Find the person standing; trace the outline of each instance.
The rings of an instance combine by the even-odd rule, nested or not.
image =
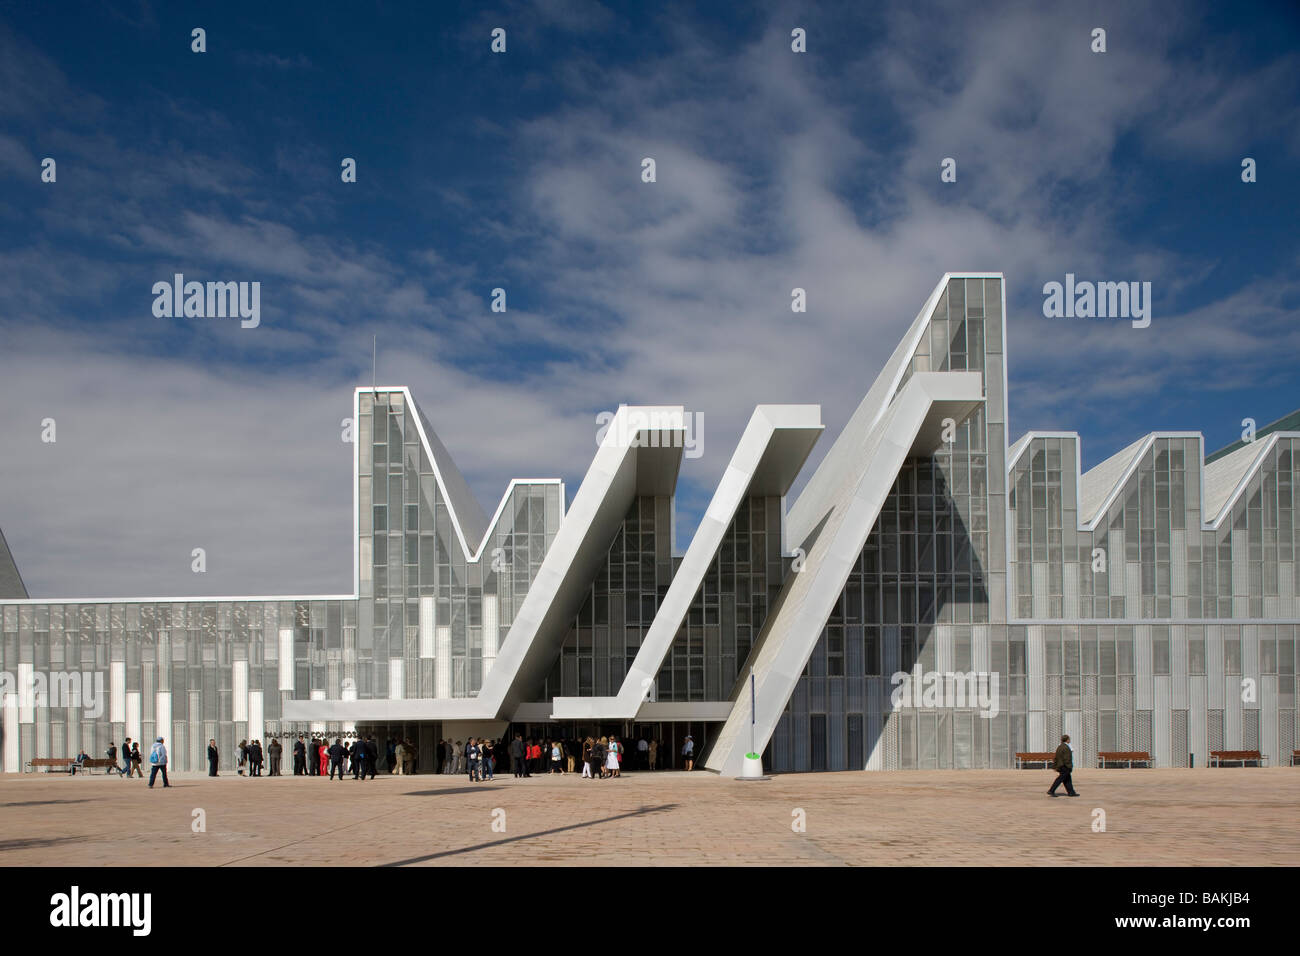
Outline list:
[[[643,770],[648,769],[648,757],[649,745],[643,733],[638,740],[637,745],[637,770]]]
[[[657,768],[657,764],[658,742],[656,738],[649,741],[648,752],[648,769],[654,772]]]
[[[470,737],[464,748],[464,758],[468,771],[468,777],[470,781],[474,781],[478,775],[479,749],[476,742],[476,738]]]
[[[682,755],[684,759],[685,770],[690,771],[693,769],[694,757],[694,742],[691,736],[687,734],[682,749]]]
[[[482,748],[482,757],[483,767],[488,781],[494,780],[495,762],[495,745],[493,741],[489,739],[485,743]]]
[[[621,745],[618,741],[616,737],[611,736],[609,741],[608,750],[608,754],[606,760],[606,768],[609,772],[609,777],[618,777],[620,772]]]
[[[158,772],[161,771],[164,782],[164,788],[170,787],[167,775],[167,763],[168,759],[163,737],[158,737],[152,748],[150,753],[151,773],[148,786],[153,788]]]
[[[280,767],[283,748],[278,739],[273,737],[268,746],[268,750],[270,761],[270,776],[281,776]]]
[[[209,766],[209,777],[218,777],[218,771],[219,751],[217,747],[215,739],[210,739],[207,749],[207,755]]]
[[[253,740],[250,744],[250,775],[260,777],[261,775],[263,760],[263,752],[260,740]]]
[[[525,776],[526,768],[524,764],[524,756],[525,750],[521,734],[516,733],[513,739],[509,745],[508,751],[511,763],[511,768],[515,777],[518,778]]]
[[[396,752],[397,746],[399,742],[390,736],[386,741],[387,761],[387,773],[393,774],[399,771],[398,760]]]
[[[319,776],[325,776],[327,771],[327,765],[332,759],[330,748],[326,747],[326,740],[323,738],[318,741],[317,748],[317,763]],[[341,761],[340,763],[340,775],[341,773]],[[338,744],[337,738],[335,743]]]
[[[583,765],[582,778],[589,779],[593,777],[593,741],[591,737],[587,737],[583,742],[582,747],[582,761]]]
[[[1070,739],[1068,735],[1063,735],[1060,744],[1054,754],[1052,769],[1056,771],[1058,775],[1047,793],[1052,797],[1057,797],[1056,788],[1063,783],[1068,796],[1073,797],[1079,796],[1072,786],[1072,749],[1069,743]]]
[[[327,754],[329,761],[329,779],[333,781],[335,772],[337,769],[339,781],[343,780],[343,760],[347,750],[342,746],[340,738],[336,738],[335,743],[322,753]]]
[[[405,768],[406,750],[404,741],[399,740],[395,746],[394,755],[396,763],[395,773],[398,775],[404,775]]]
[[[300,733],[293,747],[293,775],[297,776],[304,775],[306,771],[306,748],[303,740],[303,736]]]

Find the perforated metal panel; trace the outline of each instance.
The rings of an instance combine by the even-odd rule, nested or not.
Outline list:
[[[1149,710],[1142,710],[1135,713],[1134,730],[1134,740],[1133,749],[1139,751],[1153,752],[1153,713]]]
[[[1188,765],[1188,711],[1179,709],[1172,712],[1172,720],[1170,753],[1171,766],[1184,767]]]
[[[1212,751],[1225,749],[1224,711],[1220,710],[1209,710],[1207,717],[1208,750]]]
[[[901,715],[893,714],[885,721],[882,738],[883,740],[884,770],[896,770],[901,768],[901,762],[899,736],[899,727]]]
[[[952,717],[952,744],[951,765],[955,768],[964,769],[975,766],[973,721],[980,720],[972,714],[967,712],[957,712]]]
[[[989,767],[994,768],[1006,768],[1012,765],[1011,749],[1009,739],[1010,717],[1004,710],[992,718],[981,722],[988,725],[989,741]]]
[[[915,769],[917,765],[917,748],[915,724],[915,719],[912,714],[900,713],[895,716],[898,726],[898,757],[900,769]]]
[[[1117,749],[1124,751],[1131,751],[1135,749],[1134,712],[1126,710],[1121,710],[1116,713],[1118,733],[1118,740]]]

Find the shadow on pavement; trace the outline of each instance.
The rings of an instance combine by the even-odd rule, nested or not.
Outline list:
[[[655,807],[645,807],[625,813],[603,818],[499,840],[392,862],[380,866],[404,866],[457,855],[564,832],[635,817],[647,814],[670,811],[677,808],[678,804],[667,804]]]
[[[0,841],[0,852],[58,845],[64,843],[82,841],[89,838],[84,836],[63,836],[61,837],[16,839]]]

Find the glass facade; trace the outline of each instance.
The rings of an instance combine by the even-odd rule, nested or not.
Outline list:
[[[6,697],[4,768],[13,773],[34,756],[74,757],[80,748],[101,757],[110,743],[167,737],[173,767],[181,771],[206,768],[206,741],[215,738],[228,767],[238,741],[313,730],[335,734],[351,728],[343,723],[301,724],[280,720],[284,700],[464,697],[475,695],[559,527],[562,515],[560,482],[514,482],[477,558],[463,549],[417,428],[418,409],[400,389],[358,392],[358,598],[157,602],[1,603],[0,670],[13,675],[12,693]],[[80,697],[55,688],[75,681]]]
[[[648,698],[658,701],[718,701],[727,699],[750,653],[753,640],[781,586],[789,561],[782,556],[780,497],[746,496],[728,527],[658,673]],[[549,701],[557,697],[616,696],[677,570],[681,557],[671,555],[671,500],[666,497],[639,497],[634,501],[562,649],[540,698]]]
[[[358,394],[358,471],[359,596],[358,692],[361,697],[442,698],[475,696],[558,530],[562,515],[561,487],[558,482],[514,483],[477,559],[463,548],[418,430],[418,411],[400,391]],[[389,686],[399,676],[403,686]]]
[[[1300,568],[1295,559],[1300,440],[1280,436],[1218,530],[1203,530],[1201,442],[1198,436],[1155,436],[1094,531],[1079,530],[1078,437],[1033,437],[1006,472],[1004,363],[1000,279],[953,278],[941,298],[901,383],[918,371],[982,370],[987,401],[958,429],[956,442],[904,466],[771,740],[766,763],[776,771],[859,769],[1012,767],[1015,752],[1052,750],[1062,734],[1070,733],[1079,766],[1094,766],[1098,750],[1146,750],[1163,766],[1204,765],[1210,749],[1259,749],[1275,763],[1288,759],[1296,741],[1296,641],[1300,634]],[[997,674],[996,715],[984,718],[977,707],[911,706],[892,702],[893,674],[919,671]]]

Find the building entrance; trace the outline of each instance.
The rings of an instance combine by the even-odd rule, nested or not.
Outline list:
[[[698,759],[721,725],[717,722],[555,721],[511,723],[505,745],[518,733],[527,741],[542,742],[544,749],[554,740],[562,741],[567,752],[575,754],[575,770],[579,772],[583,741],[590,737],[594,739],[615,736],[625,748],[621,771],[650,771],[650,743],[654,743],[655,771],[686,770],[686,763],[682,751],[687,737],[692,737],[695,766],[699,770]],[[648,748],[642,752],[639,744],[644,739]]]

